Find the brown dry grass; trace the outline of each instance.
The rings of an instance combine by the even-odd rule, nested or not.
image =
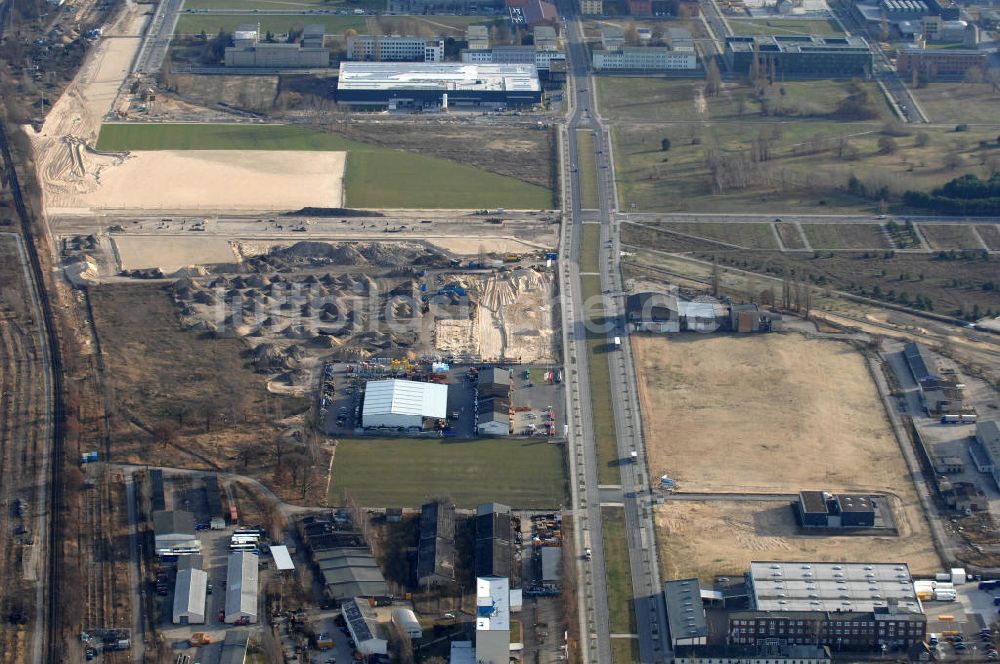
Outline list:
[[[898,444],[893,436],[862,356],[844,342],[811,339],[789,333],[752,336],[696,335],[633,338],[651,474],[675,477],[681,491],[794,493],[803,489],[862,490],[893,493],[898,499],[897,519],[904,538],[890,538],[897,546],[909,538],[925,543],[927,561],[934,556],[928,530]],[[670,506],[659,513],[663,524],[670,532],[666,561],[694,558],[707,568],[741,563],[754,550],[740,539],[739,529],[723,524],[724,514],[702,522],[694,506]],[[807,543],[838,557],[854,552],[863,557],[866,547],[828,538],[797,543],[786,551],[772,542],[777,556],[807,555]],[[691,541],[676,536],[673,528],[692,528]],[[768,543],[770,536],[753,535]]]
[[[797,491],[802,488],[890,490],[913,492],[905,467],[861,355],[843,342],[807,339],[794,333],[747,336],[691,335],[635,338],[636,360],[643,383],[640,388],[652,474],[668,473],[679,480],[684,491]]]
[[[887,562],[902,560],[908,562],[914,573],[924,574],[939,570],[940,562],[926,532],[915,532],[904,520],[899,537],[846,536],[832,537],[802,534],[796,525],[789,503],[766,501],[672,501],[658,507],[655,516],[661,556],[661,570],[665,579],[695,576],[709,582],[717,575],[738,576],[746,570],[751,560],[864,561]]]

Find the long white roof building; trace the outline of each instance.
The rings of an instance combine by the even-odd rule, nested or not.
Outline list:
[[[225,606],[225,623],[234,623],[246,617],[252,623],[256,623],[258,616],[258,585],[259,581],[258,556],[249,551],[236,551],[229,554]]]
[[[421,427],[424,418],[433,418],[440,419],[446,417],[448,389],[446,385],[397,379],[369,381],[366,386],[362,416],[363,427]]]
[[[205,620],[208,573],[199,569],[188,568],[177,571],[173,604],[173,624],[203,624]]]

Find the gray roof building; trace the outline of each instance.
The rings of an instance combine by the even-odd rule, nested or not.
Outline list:
[[[541,578],[544,583],[558,583],[561,579],[561,567],[562,547],[540,547]]]
[[[487,503],[477,506],[475,521],[475,540],[474,555],[475,577],[491,576],[511,577],[513,556],[512,545],[514,539],[511,507],[497,503]]]
[[[250,633],[246,631],[236,630],[227,630],[219,660],[219,664],[244,664],[246,657],[249,641]]]
[[[420,536],[418,544],[417,577],[419,585],[433,584],[453,581],[455,577],[455,508],[454,504],[435,501],[421,505]]]
[[[206,603],[208,574],[200,569],[185,569],[178,572],[176,576],[173,604],[173,624],[204,624],[206,616]]]
[[[751,606],[760,611],[780,612],[785,611],[870,612],[892,605],[896,612],[922,614],[923,610],[917,598],[907,563],[828,563],[806,562],[756,562],[750,563],[750,569],[746,576],[751,599]]]
[[[701,598],[700,581],[696,578],[669,580],[664,583],[664,592],[670,636],[673,647],[681,645],[702,645],[706,642],[708,630]]]
[[[257,555],[246,551],[237,551],[230,553],[228,560],[226,593],[224,614],[224,621],[229,624],[245,619],[252,623],[257,622],[258,612],[258,593],[259,573],[258,566],[259,560]]]
[[[937,363],[930,354],[927,347],[922,344],[910,342],[904,346],[904,356],[912,374],[916,382],[920,383],[929,379],[941,379],[937,369]]]
[[[365,656],[387,654],[388,642],[382,635],[374,611],[368,603],[357,597],[343,602],[343,614],[349,631],[356,645],[358,652]]]

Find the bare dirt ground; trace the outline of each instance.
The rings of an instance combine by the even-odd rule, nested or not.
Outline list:
[[[898,500],[897,518],[899,529],[931,547],[928,529],[898,445],[889,428],[882,406],[862,356],[845,342],[809,339],[792,332],[754,336],[696,335],[633,338],[651,474],[668,474],[677,481],[679,491],[794,493],[804,489],[840,491],[855,490],[892,493]],[[715,538],[716,551],[747,549],[733,530],[704,528]],[[681,508],[669,507],[661,514],[668,529]],[[708,551],[698,555],[709,564],[720,555]],[[664,542],[673,548],[673,536]],[[831,546],[832,556],[842,553]],[[663,557],[674,558],[672,549]]]
[[[146,17],[137,11],[123,13],[120,19],[106,28],[104,38],[92,51],[74,80],[54,105],[40,131],[25,129],[32,140],[38,176],[41,183],[43,204],[53,195],[75,190],[87,182],[87,172],[92,182],[100,166],[114,164],[115,157],[102,157],[80,147],[84,144],[95,145],[103,117],[111,111],[120,86],[126,75],[140,43],[140,37]]]
[[[312,152],[307,159],[296,151],[228,151],[206,150],[184,151],[136,151],[120,157],[87,157],[89,150],[63,142],[63,159],[47,161],[44,173],[50,183],[62,181],[62,186],[47,188],[46,208],[51,213],[112,209],[170,210],[285,210],[304,206],[339,207],[343,201],[343,180],[346,152]],[[69,183],[64,177],[67,167],[78,179]],[[74,166],[74,154],[81,157]]]
[[[746,570],[751,560],[871,561],[884,562],[907,561],[915,574],[927,574],[940,569],[940,561],[925,530],[915,531],[908,522],[901,523],[900,536],[894,537],[803,535],[796,525],[789,503],[768,501],[668,501],[656,509],[655,517],[660,545],[663,578],[679,578],[695,576],[709,582],[717,575],[739,575]]]
[[[636,362],[642,379],[641,394],[652,472],[677,478],[683,491],[794,491],[811,488],[912,491],[904,463],[861,355],[844,342],[808,339],[792,332],[754,336],[690,335],[636,338]]]
[[[166,238],[150,236],[133,236],[117,234],[111,237],[120,260],[118,268],[122,270],[140,269],[158,267],[167,275],[182,268],[194,265],[232,263],[237,260],[237,256],[230,242],[226,238],[214,237]]]

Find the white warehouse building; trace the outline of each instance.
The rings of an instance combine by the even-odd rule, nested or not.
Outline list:
[[[362,423],[364,428],[423,428],[424,418],[441,419],[446,418],[448,389],[446,385],[397,379],[370,381],[366,384],[362,414]]]
[[[188,568],[178,571],[176,577],[173,607],[173,624],[204,624],[205,620],[208,573],[199,569]]]
[[[224,622],[232,624],[242,621],[257,622],[258,616],[258,556],[252,552],[244,551],[235,551],[230,554],[228,559],[227,578],[224,617]]]

